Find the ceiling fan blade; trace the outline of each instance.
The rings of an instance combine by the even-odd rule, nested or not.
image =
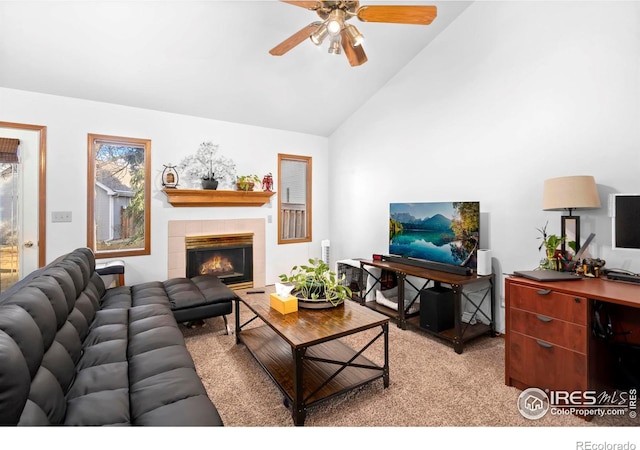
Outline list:
[[[282,2],[301,7],[306,8],[304,9],[314,10],[318,9],[321,5],[321,1],[295,1],[279,0]]]
[[[283,55],[292,49],[303,41],[311,35],[319,26],[321,22],[313,22],[300,30],[273,48],[269,51],[270,55],[279,56]]]
[[[437,10],[436,6],[419,6],[373,5],[371,6],[362,6],[357,11],[357,16],[361,21],[368,22],[398,23],[405,24],[410,24],[427,25],[431,23],[437,15]]]
[[[368,60],[363,48],[362,49],[362,45],[353,46],[345,30],[341,31],[341,42],[346,56],[351,66],[358,66],[364,64]]]

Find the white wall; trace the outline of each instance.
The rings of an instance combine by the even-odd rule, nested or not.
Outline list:
[[[634,2],[544,2],[476,2],[470,7],[350,119],[330,137],[330,191],[332,255],[336,258],[371,257],[372,253],[388,253],[388,212],[390,202],[469,201],[481,201],[481,247],[493,249],[494,269],[499,274],[536,267],[541,257],[537,229],[549,221],[548,232],[560,234],[560,212],[542,212],[543,181],[547,178],[570,175],[594,175],[603,206],[600,210],[580,211],[582,238],[596,232],[592,255],[607,260],[607,266],[640,271],[640,252],[611,251],[611,224],[607,214],[607,195],[612,192],[640,192],[640,4]],[[497,276],[497,295],[503,299],[503,276]],[[504,327],[500,310],[498,328]]]
[[[0,121],[47,125],[47,262],[78,247],[86,246],[87,160],[87,134],[91,133],[151,139],[152,198],[151,203],[151,256],[125,258],[127,284],[165,279],[167,274],[167,224],[168,220],[259,218],[266,219],[267,283],[274,283],[280,273],[288,272],[291,266],[305,261],[310,257],[320,257],[322,239],[328,239],[328,195],[324,182],[327,178],[327,138],[302,134],[102,103],[0,88]],[[200,143],[209,140],[220,145],[219,153],[234,160],[238,174],[255,173],[261,176],[271,171],[277,178],[277,153],[306,155],[313,157],[313,243],[277,245],[277,194],[272,197],[271,203],[262,207],[227,207],[175,208],[170,205],[161,191],[161,175],[164,163],[178,164],[183,157],[196,152]],[[51,211],[72,211],[72,223],[51,223]]]

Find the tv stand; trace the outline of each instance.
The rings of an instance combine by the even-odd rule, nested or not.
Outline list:
[[[485,276],[456,274],[402,263],[389,260],[376,261],[360,260],[360,265],[363,275],[371,275],[377,281],[368,289],[364,280],[358,301],[364,306],[377,311],[390,317],[397,322],[397,326],[402,329],[406,329],[409,325],[422,331],[433,335],[451,343],[457,354],[463,353],[464,343],[479,336],[485,335],[496,336],[495,330],[494,291],[494,278],[493,274]],[[454,328],[437,332],[420,327],[419,313],[408,314],[408,311],[418,298],[421,290],[426,288],[431,281],[436,288],[442,284],[449,285],[453,291],[454,311]],[[391,309],[374,301],[366,301],[367,295],[379,285],[380,279],[370,271],[371,267],[395,273],[397,278],[398,296],[398,310]],[[489,324],[478,322],[474,324],[463,322],[462,316],[463,297],[475,308],[471,318],[483,318]],[[405,282],[418,291],[416,297],[411,300],[405,301]],[[467,295],[473,292],[463,290],[465,286],[475,284],[473,293],[482,295],[482,299],[472,299]],[[424,279],[423,287],[414,286],[408,276]],[[481,307],[485,301],[489,301],[489,310],[486,314]]]
[[[414,259],[404,257],[389,255],[383,255],[382,260],[424,268],[434,270],[461,275],[469,276],[473,274],[473,269],[466,267],[458,266],[430,261]]]

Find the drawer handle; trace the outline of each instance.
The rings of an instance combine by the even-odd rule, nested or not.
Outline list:
[[[551,293],[552,292],[551,289],[542,289],[537,291],[537,293],[540,295],[547,295]]]
[[[541,346],[542,347],[547,348],[551,348],[554,346],[550,344],[543,341],[537,340],[536,339],[537,344]]]
[[[536,315],[536,316],[540,321],[545,322],[550,322],[554,320],[552,318],[540,315]]]

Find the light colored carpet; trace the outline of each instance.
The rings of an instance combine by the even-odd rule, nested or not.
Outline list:
[[[468,343],[462,355],[456,354],[450,346],[438,339],[420,331],[400,329],[391,322],[389,330],[390,386],[384,390],[382,379],[316,406],[308,410],[305,427],[586,427],[639,425],[639,421],[627,418],[596,417],[590,422],[574,416],[556,416],[548,414],[540,420],[532,421],[521,416],[517,409],[517,399],[520,391],[504,384],[504,339],[483,337]],[[284,406],[280,392],[243,345],[235,345],[235,335],[225,335],[222,318],[214,318],[206,321],[205,326],[193,329],[182,327],[187,345],[210,397],[215,404],[226,426],[231,427],[292,427],[293,423],[289,412]],[[361,348],[379,330],[371,330],[343,339],[355,348]],[[364,354],[376,363],[382,363],[382,340]]]

